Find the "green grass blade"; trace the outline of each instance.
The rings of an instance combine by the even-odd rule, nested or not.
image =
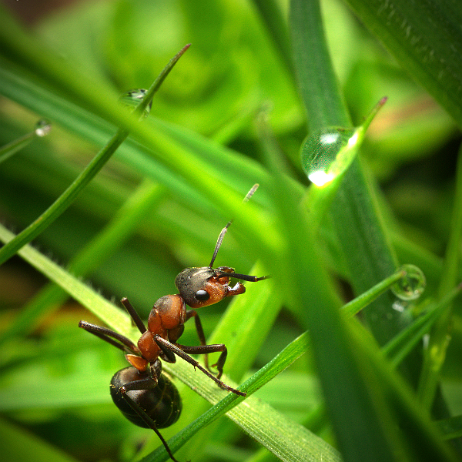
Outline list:
[[[172,372],[176,375],[178,371],[188,376],[188,383],[205,398],[215,405],[183,430],[169,440],[168,444],[175,451],[188,441],[195,433],[221,416],[225,414],[244,430],[282,460],[287,461],[313,460],[340,461],[337,451],[324,441],[300,425],[294,422],[277,412],[261,400],[251,397],[253,393],[303,355],[308,347],[308,335],[303,334],[286,347],[281,353],[241,385],[239,389],[247,391],[248,396],[242,404],[236,405],[244,399],[230,393],[220,401],[213,383],[209,381],[203,381],[201,376],[192,372],[190,367],[183,363],[178,363]],[[167,455],[164,448],[160,447],[155,451],[141,460],[145,462],[158,462],[167,460]]]
[[[5,161],[17,152],[26,146],[34,139],[35,131],[32,132],[27,134],[5,145],[0,148],[0,163]]]
[[[346,0],[366,27],[370,29],[386,47],[404,69],[418,82],[450,113],[460,128],[462,126],[462,64],[460,58],[462,51],[462,6],[458,0],[428,0],[416,3],[397,0]]]
[[[72,203],[81,191],[101,169],[128,135],[127,130],[119,130],[109,142],[93,159],[77,178],[55,202],[32,223],[19,234],[11,241],[0,249],[0,265],[10,258],[23,246],[34,239],[59,217]]]
[[[267,204],[266,189],[269,178],[268,173],[256,162],[182,127],[178,127],[150,116],[141,124],[134,124],[124,111],[120,112],[120,105],[116,105],[118,112],[113,117],[120,126],[127,125],[133,134],[137,133],[143,140],[143,144],[130,138],[119,148],[117,154],[126,163],[144,175],[167,186],[186,203],[193,208],[202,207],[203,211],[209,213],[213,210],[210,204],[221,200],[220,211],[225,210],[229,201],[221,199],[221,195],[216,195],[217,179],[229,188],[240,191],[240,195],[245,194],[251,185],[257,182],[261,185],[260,192],[256,200]],[[34,111],[56,121],[70,131],[98,145],[106,142],[107,137],[113,133],[113,126],[82,107],[56,93],[52,93],[38,83],[16,69],[0,66],[0,90],[5,96]],[[211,193],[198,188],[197,171],[201,171],[201,186],[208,182],[216,184]],[[225,217],[236,216],[230,209]],[[236,204],[241,202],[236,195]],[[191,164],[196,168],[190,169]],[[227,175],[222,175],[225,170]]]
[[[382,350],[389,358],[392,364],[396,366],[407,356],[422,338],[438,321],[447,308],[460,293],[462,289],[461,287],[457,287],[439,301],[433,303],[427,308],[427,312],[418,318],[399,333],[395,338],[391,340],[384,346]]]
[[[144,182],[126,202],[114,216],[109,224],[93,239],[80,252],[69,264],[67,270],[76,276],[84,277],[88,274],[126,240],[162,193],[161,188],[148,182]],[[43,315],[61,304],[67,297],[66,292],[58,286],[50,284],[40,291],[21,311],[7,329],[0,333],[0,345],[19,334],[25,335],[35,329],[37,322]]]
[[[279,4],[274,0],[252,0],[258,10],[261,18],[265,23],[269,32],[269,35],[272,40],[281,60],[289,71],[294,75],[294,68],[291,56],[291,52],[288,28],[284,18]]]
[[[428,452],[436,460],[455,460],[454,456],[447,447],[442,444],[429,422],[398,376],[393,375],[382,361],[376,365],[377,371],[371,374],[371,364],[375,359],[367,359],[366,353],[368,349],[376,350],[369,337],[362,330],[355,334],[341,320],[340,313],[328,304],[321,309],[313,300],[314,290],[305,283],[297,289],[301,292],[299,300],[307,300],[303,304],[306,323],[310,330],[313,352],[317,362],[327,406],[331,414],[344,460],[420,460],[413,457]],[[290,244],[294,247],[292,263],[303,275],[307,270],[307,260],[310,267],[314,264],[307,254],[306,239],[291,239]],[[396,431],[397,420],[406,422],[406,435]],[[294,206],[286,196],[281,202],[281,206],[291,210]],[[304,225],[291,218],[291,229]],[[427,442],[424,449],[416,442],[423,439]],[[305,228],[305,236],[310,234],[309,228]],[[353,435],[361,434],[361,442]],[[292,291],[296,291],[298,286],[292,285]],[[360,343],[352,339],[361,337]]]
[[[363,367],[369,367],[370,372],[374,371],[377,380],[377,384],[387,396],[387,409],[392,411],[397,422],[406,429],[402,447],[405,453],[401,454],[395,452],[395,460],[423,460],[454,461],[458,459],[451,447],[443,442],[440,434],[430,420],[429,416],[415,397],[412,391],[399,375],[393,373],[381,354],[360,332],[356,331],[354,337],[357,346],[367,360]],[[389,431],[394,431],[390,427]]]
[[[342,307],[342,311],[346,317],[350,317],[354,316],[375,300],[378,297],[387,290],[395,283],[397,282],[407,274],[402,270],[398,271],[374,286],[369,290],[360,295]]]
[[[449,344],[452,316],[452,304],[447,306],[445,311],[441,315],[437,321],[431,333],[428,347],[425,351],[423,365],[418,387],[418,394],[423,404],[427,409],[431,409],[437,389],[441,371],[446,357],[446,352]],[[460,149],[458,159],[457,168],[455,201],[452,212],[451,229],[441,276],[439,290],[439,295],[442,299],[448,291],[458,282],[460,263],[460,254],[459,250],[462,237],[462,149]]]
[[[28,244],[18,251],[19,256],[25,260],[54,283],[58,285],[76,300],[85,306],[114,330],[128,336],[130,322],[128,314],[118,309],[62,268],[47,258]],[[0,224],[0,238],[5,244],[11,241],[16,237],[10,232]]]
[[[442,460],[454,460],[452,453],[439,441],[428,421],[422,420],[422,414],[416,412],[416,405],[402,388],[402,384],[382,362],[378,371],[372,373],[366,352],[368,348],[376,349],[369,336],[365,336],[363,328],[358,333],[344,321],[330,293],[325,292],[329,284],[325,271],[316,256],[316,243],[307,216],[293,211],[300,210],[299,205],[289,193],[290,189],[283,175],[284,168],[275,143],[268,139],[266,143],[268,160],[274,177],[273,201],[281,218],[282,236],[290,236],[282,247],[287,253],[281,260],[290,262],[298,273],[305,276],[314,270],[317,278],[291,278],[286,280],[286,290],[300,306],[300,311],[310,332],[314,356],[316,360],[326,402],[344,460],[373,460],[377,461],[404,460],[413,460],[415,454],[421,455],[423,451],[416,443],[416,437],[409,446],[404,435],[397,428],[397,420],[403,419],[413,423],[409,433],[414,432],[427,439],[425,451]],[[387,377],[386,387],[380,384]],[[390,408],[390,400],[395,405]],[[361,435],[360,441],[356,435]]]
[[[340,95],[338,84],[330,59],[324,35],[323,24],[318,1],[291,1],[290,20],[290,26],[292,34],[292,43],[295,65],[300,91],[307,111],[310,129],[312,131],[330,126],[350,127],[351,125],[343,99]]]
[[[225,368],[235,381],[240,381],[245,372],[251,367],[279,312],[282,307],[280,297],[275,293],[273,280],[266,280],[255,283],[247,283],[245,296],[235,298],[216,327],[209,341],[213,343],[225,343],[229,352]],[[250,274],[264,275],[262,265],[255,265]],[[235,335],[236,331],[240,334]]]
[[[99,152],[92,160],[76,179],[48,209],[30,225],[19,234],[16,238],[0,249],[0,265],[15,254],[17,250],[35,238],[55,220],[70,206],[77,196],[87,185],[101,169],[127,137],[129,133],[127,129],[121,128]],[[152,84],[145,97],[138,105],[135,112],[141,114],[145,111],[152,98],[159,88],[176,63],[189,46],[186,46],[170,61]]]
[[[367,182],[359,160],[355,159],[345,177],[331,208],[333,222],[349,271],[349,281],[353,287],[355,294],[359,295],[394,272],[397,266],[396,258],[389,245],[389,239],[385,231],[372,187]],[[312,130],[329,126],[340,126],[349,127],[351,124],[336,82],[321,25],[322,21],[318,2],[314,0],[304,1],[294,0],[291,5],[292,11],[291,15],[294,40],[294,57],[299,76],[301,89]],[[394,298],[385,293],[364,314],[375,336],[382,345],[392,338],[402,326],[403,318],[398,312],[389,311]]]
[[[287,290],[294,294],[312,341],[313,353],[317,363],[327,407],[331,415],[342,455],[345,460],[363,460],[388,461],[393,460],[393,449],[400,446],[396,433],[387,434],[386,429],[393,428],[391,416],[386,410],[385,399],[379,386],[366,380],[361,362],[353,348],[349,334],[343,322],[331,292],[327,291],[329,284],[326,273],[317,257],[314,237],[304,215],[292,213],[298,206],[285,190],[286,185],[282,175],[283,168],[274,151],[267,150],[273,165],[273,172],[277,188],[273,197],[283,221],[284,229],[291,230],[290,239],[286,244],[288,254],[282,260],[291,262],[300,274],[304,275],[314,270],[317,278],[304,278],[303,283],[299,283],[299,279],[287,281]],[[360,441],[352,435],[362,434]]]
[[[149,148],[164,166],[181,176],[183,182],[185,181],[197,189],[197,172],[201,171],[201,189],[203,197],[218,204],[232,216],[236,216],[235,211],[239,202],[242,192],[228,191],[225,201],[215,191],[226,189],[220,164],[220,152],[216,153],[213,164],[199,152],[192,151],[178,139],[173,138],[158,125],[139,124],[134,118],[122,111],[116,101],[117,97],[102,83],[97,84],[70,67],[63,67],[63,62],[51,53],[45,53],[38,41],[27,35],[12,19],[8,21],[4,20],[5,27],[0,29],[0,52],[5,59],[5,75],[9,73],[18,74],[31,81],[30,72],[34,73],[34,81],[40,86],[54,85],[55,93],[65,95],[70,101],[88,109],[116,126],[129,130],[133,137]],[[251,185],[257,180],[261,185],[266,181],[262,174],[250,182]],[[242,187],[245,192],[249,189],[249,183]],[[4,18],[9,18],[8,14],[5,10]],[[230,158],[225,152],[225,161]],[[241,169],[247,177],[245,169]],[[18,70],[19,65],[24,71]],[[233,190],[237,189],[233,184]]]

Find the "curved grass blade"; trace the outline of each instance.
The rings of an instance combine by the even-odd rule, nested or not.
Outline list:
[[[229,417],[246,432],[282,460],[294,462],[305,461],[322,461],[340,462],[340,457],[336,450],[323,440],[309,431],[304,427],[287,418],[260,400],[249,396],[281,372],[307,351],[308,343],[308,334],[303,334],[291,343],[278,355],[265,366],[242,384],[238,389],[247,392],[247,399],[230,394],[219,400],[225,394],[215,388],[211,381],[205,381],[186,364],[178,363],[171,371],[176,376],[180,370],[182,375],[188,376],[188,385],[193,387],[202,396],[215,405],[167,442],[172,450],[176,451],[202,428],[226,413]],[[144,462],[158,462],[167,460],[168,456],[164,448],[160,447],[155,451],[141,460]],[[232,383],[226,378],[227,383]]]

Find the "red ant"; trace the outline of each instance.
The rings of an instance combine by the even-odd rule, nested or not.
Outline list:
[[[155,303],[149,315],[147,328],[127,298],[120,300],[141,332],[141,336],[136,345],[126,337],[107,328],[81,321],[78,326],[127,353],[125,357],[131,365],[117,372],[111,380],[110,392],[114,402],[128,420],[139,426],[153,429],[162,442],[172,461],[177,462],[167,443],[157,429],[169,427],[178,420],[182,408],[180,396],[175,386],[162,372],[162,364],[160,359],[170,363],[175,363],[177,355],[200,370],[217,383],[219,387],[241,396],[247,395],[227,385],[220,380],[228,351],[224,344],[207,345],[203,329],[197,312],[193,309],[187,311],[186,304],[192,308],[198,308],[216,303],[227,297],[245,293],[245,286],[238,281],[232,288],[229,284],[230,277],[253,282],[268,278],[235,273],[233,268],[225,266],[214,269],[212,267],[224,237],[232,221],[230,221],[220,233],[209,266],[186,268],[177,275],[175,284],[180,293],[161,297]],[[184,331],[184,323],[194,316],[200,346],[187,346],[176,343]],[[207,354],[221,351],[218,361],[213,367],[217,368],[218,373],[216,377],[209,371]],[[188,354],[205,354],[205,368],[192,358]],[[255,185],[246,196],[244,201],[248,201],[259,185]]]

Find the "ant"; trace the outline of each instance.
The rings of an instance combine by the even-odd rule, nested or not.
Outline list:
[[[227,297],[245,293],[245,286],[239,281],[233,286],[229,285],[230,278],[253,282],[265,279],[269,276],[258,277],[237,273],[230,267],[224,266],[213,269],[213,264],[228,228],[232,223],[232,219],[220,232],[209,267],[187,267],[176,276],[175,284],[180,294],[163,296],[156,301],[148,317],[147,328],[127,298],[123,298],[121,302],[128,312],[141,334],[136,346],[130,339],[110,329],[83,321],[78,322],[80,327],[125,352],[125,358],[132,365],[117,372],[113,377],[110,384],[110,391],[113,401],[128,420],[141,427],[152,429],[160,439],[172,460],[177,462],[165,440],[158,429],[172,426],[178,419],[182,410],[181,398],[176,387],[162,372],[162,360],[171,363],[175,363],[177,355],[201,371],[218,384],[219,387],[241,396],[246,394],[227,385],[220,380],[228,351],[224,344],[207,345],[200,319],[195,309],[187,310],[186,305],[192,308],[198,308],[216,303]],[[184,331],[184,323],[193,317],[201,346],[187,346],[176,343]],[[216,367],[218,372],[216,376],[211,373],[208,364],[208,353],[221,352],[217,363],[211,367]],[[205,369],[188,354],[205,354]],[[249,200],[259,186],[253,186],[245,197],[244,202]]]

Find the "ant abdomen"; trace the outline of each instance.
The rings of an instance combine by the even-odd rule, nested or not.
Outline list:
[[[157,428],[165,428],[174,424],[178,419],[181,413],[182,407],[181,398],[177,389],[173,383],[163,374],[158,377],[158,384],[153,383],[149,389],[131,390],[123,392],[121,388],[136,381],[150,379],[149,372],[139,372],[135,367],[128,367],[119,371],[113,376],[110,386],[110,391],[113,401],[127,419],[136,425],[145,428],[150,428],[149,423],[142,419],[139,413],[135,412],[128,402],[124,395],[133,401],[154,421]]]

